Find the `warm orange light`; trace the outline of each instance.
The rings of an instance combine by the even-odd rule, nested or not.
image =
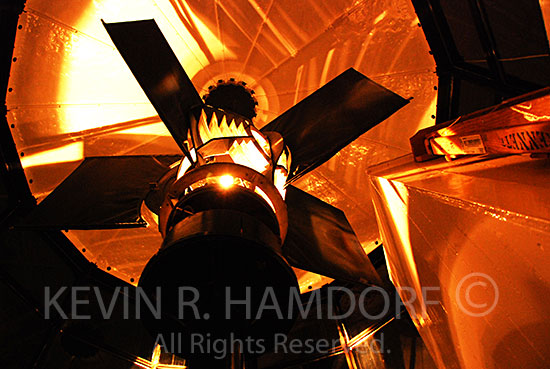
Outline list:
[[[182,177],[187,171],[191,166],[192,164],[188,157],[186,157],[186,156],[182,158],[177,174],[176,179],[178,179]],[[196,161],[196,152],[194,148],[193,147],[190,151],[191,158]]]
[[[409,213],[409,192],[407,188],[403,183],[396,181],[391,181],[381,177],[376,179],[379,195],[383,198],[392,222],[395,226],[394,230],[387,232],[382,227],[382,234],[386,234],[384,243],[389,244],[395,242],[403,252],[406,263],[404,267],[408,269],[408,274],[412,279],[412,285],[400,280],[397,275],[393,273],[394,269],[391,267],[391,263],[387,264],[390,271],[390,280],[397,286],[408,286],[413,287],[418,298],[415,302],[415,306],[421,306],[411,317],[418,325],[423,326],[431,321],[429,316],[427,316],[425,298],[422,292],[421,284],[418,272],[411,241]],[[393,239],[390,234],[398,236]]]
[[[234,163],[246,166],[255,170],[260,173],[264,173],[268,169],[270,164],[264,156],[258,149],[252,140],[253,139],[242,139],[240,140],[235,140],[233,144],[229,149],[228,152],[232,159]]]
[[[198,132],[204,148],[214,139],[235,138],[230,146],[216,153],[205,153],[203,148],[203,156],[218,156],[229,155],[232,162],[251,168],[263,174],[269,169],[270,163],[266,157],[270,154],[269,142],[261,133],[246,120],[239,120],[237,121],[233,118],[229,118],[222,112],[216,113],[215,111],[209,119],[203,109],[198,122]],[[255,143],[256,141],[262,149],[259,149]],[[251,129],[252,135],[247,130],[249,127]]]
[[[219,178],[219,182],[222,188],[227,189],[233,186],[234,184],[234,177],[228,174],[220,177]]]
[[[107,23],[146,19],[155,19],[177,57],[191,78],[210,64],[227,60],[236,60],[237,56],[229,45],[223,43],[218,32],[213,31],[189,6],[186,2],[169,0],[139,1],[126,2],[122,1],[99,0],[91,2],[90,6],[75,23],[70,25],[76,32],[69,32],[63,48],[68,51],[63,54],[63,62],[58,75],[60,88],[56,100],[65,103],[59,111],[62,132],[75,132],[110,125],[129,120],[156,115],[155,111],[129,71],[126,64],[112,44],[100,21],[102,17]],[[164,127],[157,125],[151,129],[163,135],[169,134]],[[188,18],[182,18],[182,14],[186,14]],[[96,77],[100,75],[101,83]]]
[[[255,187],[254,189],[254,193],[255,192],[261,196],[268,204],[272,209],[275,213],[276,211],[272,201],[271,200],[267,194],[259,187]]]
[[[21,163],[23,168],[28,168],[37,166],[79,161],[84,159],[84,145],[82,141],[72,143],[56,148],[40,152],[36,154],[26,156],[21,158]]]
[[[157,344],[154,349],[151,359],[151,368],[158,368],[158,365],[160,361],[161,351],[161,346],[158,344]]]
[[[161,353],[162,355],[161,349],[162,349],[161,345],[157,344],[154,349],[152,354],[151,361],[140,357],[137,357],[133,362],[135,366],[146,369],[166,369],[187,368],[187,365],[169,364],[165,364],[161,363]],[[172,354],[172,361],[174,357]]]
[[[276,168],[274,172],[274,181],[273,179],[274,184],[280,193],[284,200],[286,192],[285,187],[287,176],[287,171],[280,168]]]
[[[330,283],[334,281],[334,279],[318,274],[300,269],[299,268],[291,267],[296,275],[300,289],[300,293],[306,293],[315,290],[319,289],[325,285]]]

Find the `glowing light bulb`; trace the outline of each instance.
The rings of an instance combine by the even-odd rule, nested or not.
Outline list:
[[[219,182],[222,188],[226,189],[231,187],[234,183],[234,178],[230,175],[227,174],[220,177],[219,178]]]

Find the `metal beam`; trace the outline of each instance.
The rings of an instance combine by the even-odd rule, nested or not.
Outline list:
[[[446,19],[442,8],[438,0],[411,0],[419,19],[425,35],[439,70],[444,71],[451,69],[453,65],[463,60],[455,44],[450,28]]]
[[[468,0],[469,7],[475,24],[480,41],[486,55],[486,59],[490,69],[496,78],[504,85],[506,85],[506,76],[497,48],[495,38],[486,13],[484,5],[482,4],[480,0]]]
[[[458,50],[455,43],[454,38],[439,0],[411,0],[419,19],[437,66],[436,71],[439,78],[438,90],[437,117],[436,123],[441,123],[456,118],[460,112],[459,108],[461,85],[463,81],[468,81],[474,84],[490,88],[494,93],[494,100],[496,104],[503,99],[509,98],[542,88],[543,86],[514,77],[506,74],[499,58],[494,35],[490,26],[486,12],[481,0],[468,0],[478,34],[487,57],[487,61],[490,69],[483,68],[466,62]]]

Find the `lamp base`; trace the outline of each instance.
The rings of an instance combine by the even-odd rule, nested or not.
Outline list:
[[[238,345],[239,351],[248,355],[258,355],[270,351],[278,334],[287,334],[293,323],[294,296],[299,296],[299,287],[294,273],[280,252],[280,239],[264,224],[244,213],[232,210],[208,210],[186,218],[171,228],[160,251],[149,261],[139,281],[139,285],[161,310],[160,320],[150,316],[144,321],[151,332],[157,336],[157,343],[165,343],[165,350],[189,358],[215,355],[218,349],[231,353],[231,347]]]

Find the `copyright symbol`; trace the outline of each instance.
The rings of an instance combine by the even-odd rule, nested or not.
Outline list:
[[[456,288],[456,300],[459,307],[465,314],[475,317],[480,317],[488,315],[496,306],[499,298],[499,292],[497,284],[491,277],[484,273],[474,272],[463,277],[459,282]]]

